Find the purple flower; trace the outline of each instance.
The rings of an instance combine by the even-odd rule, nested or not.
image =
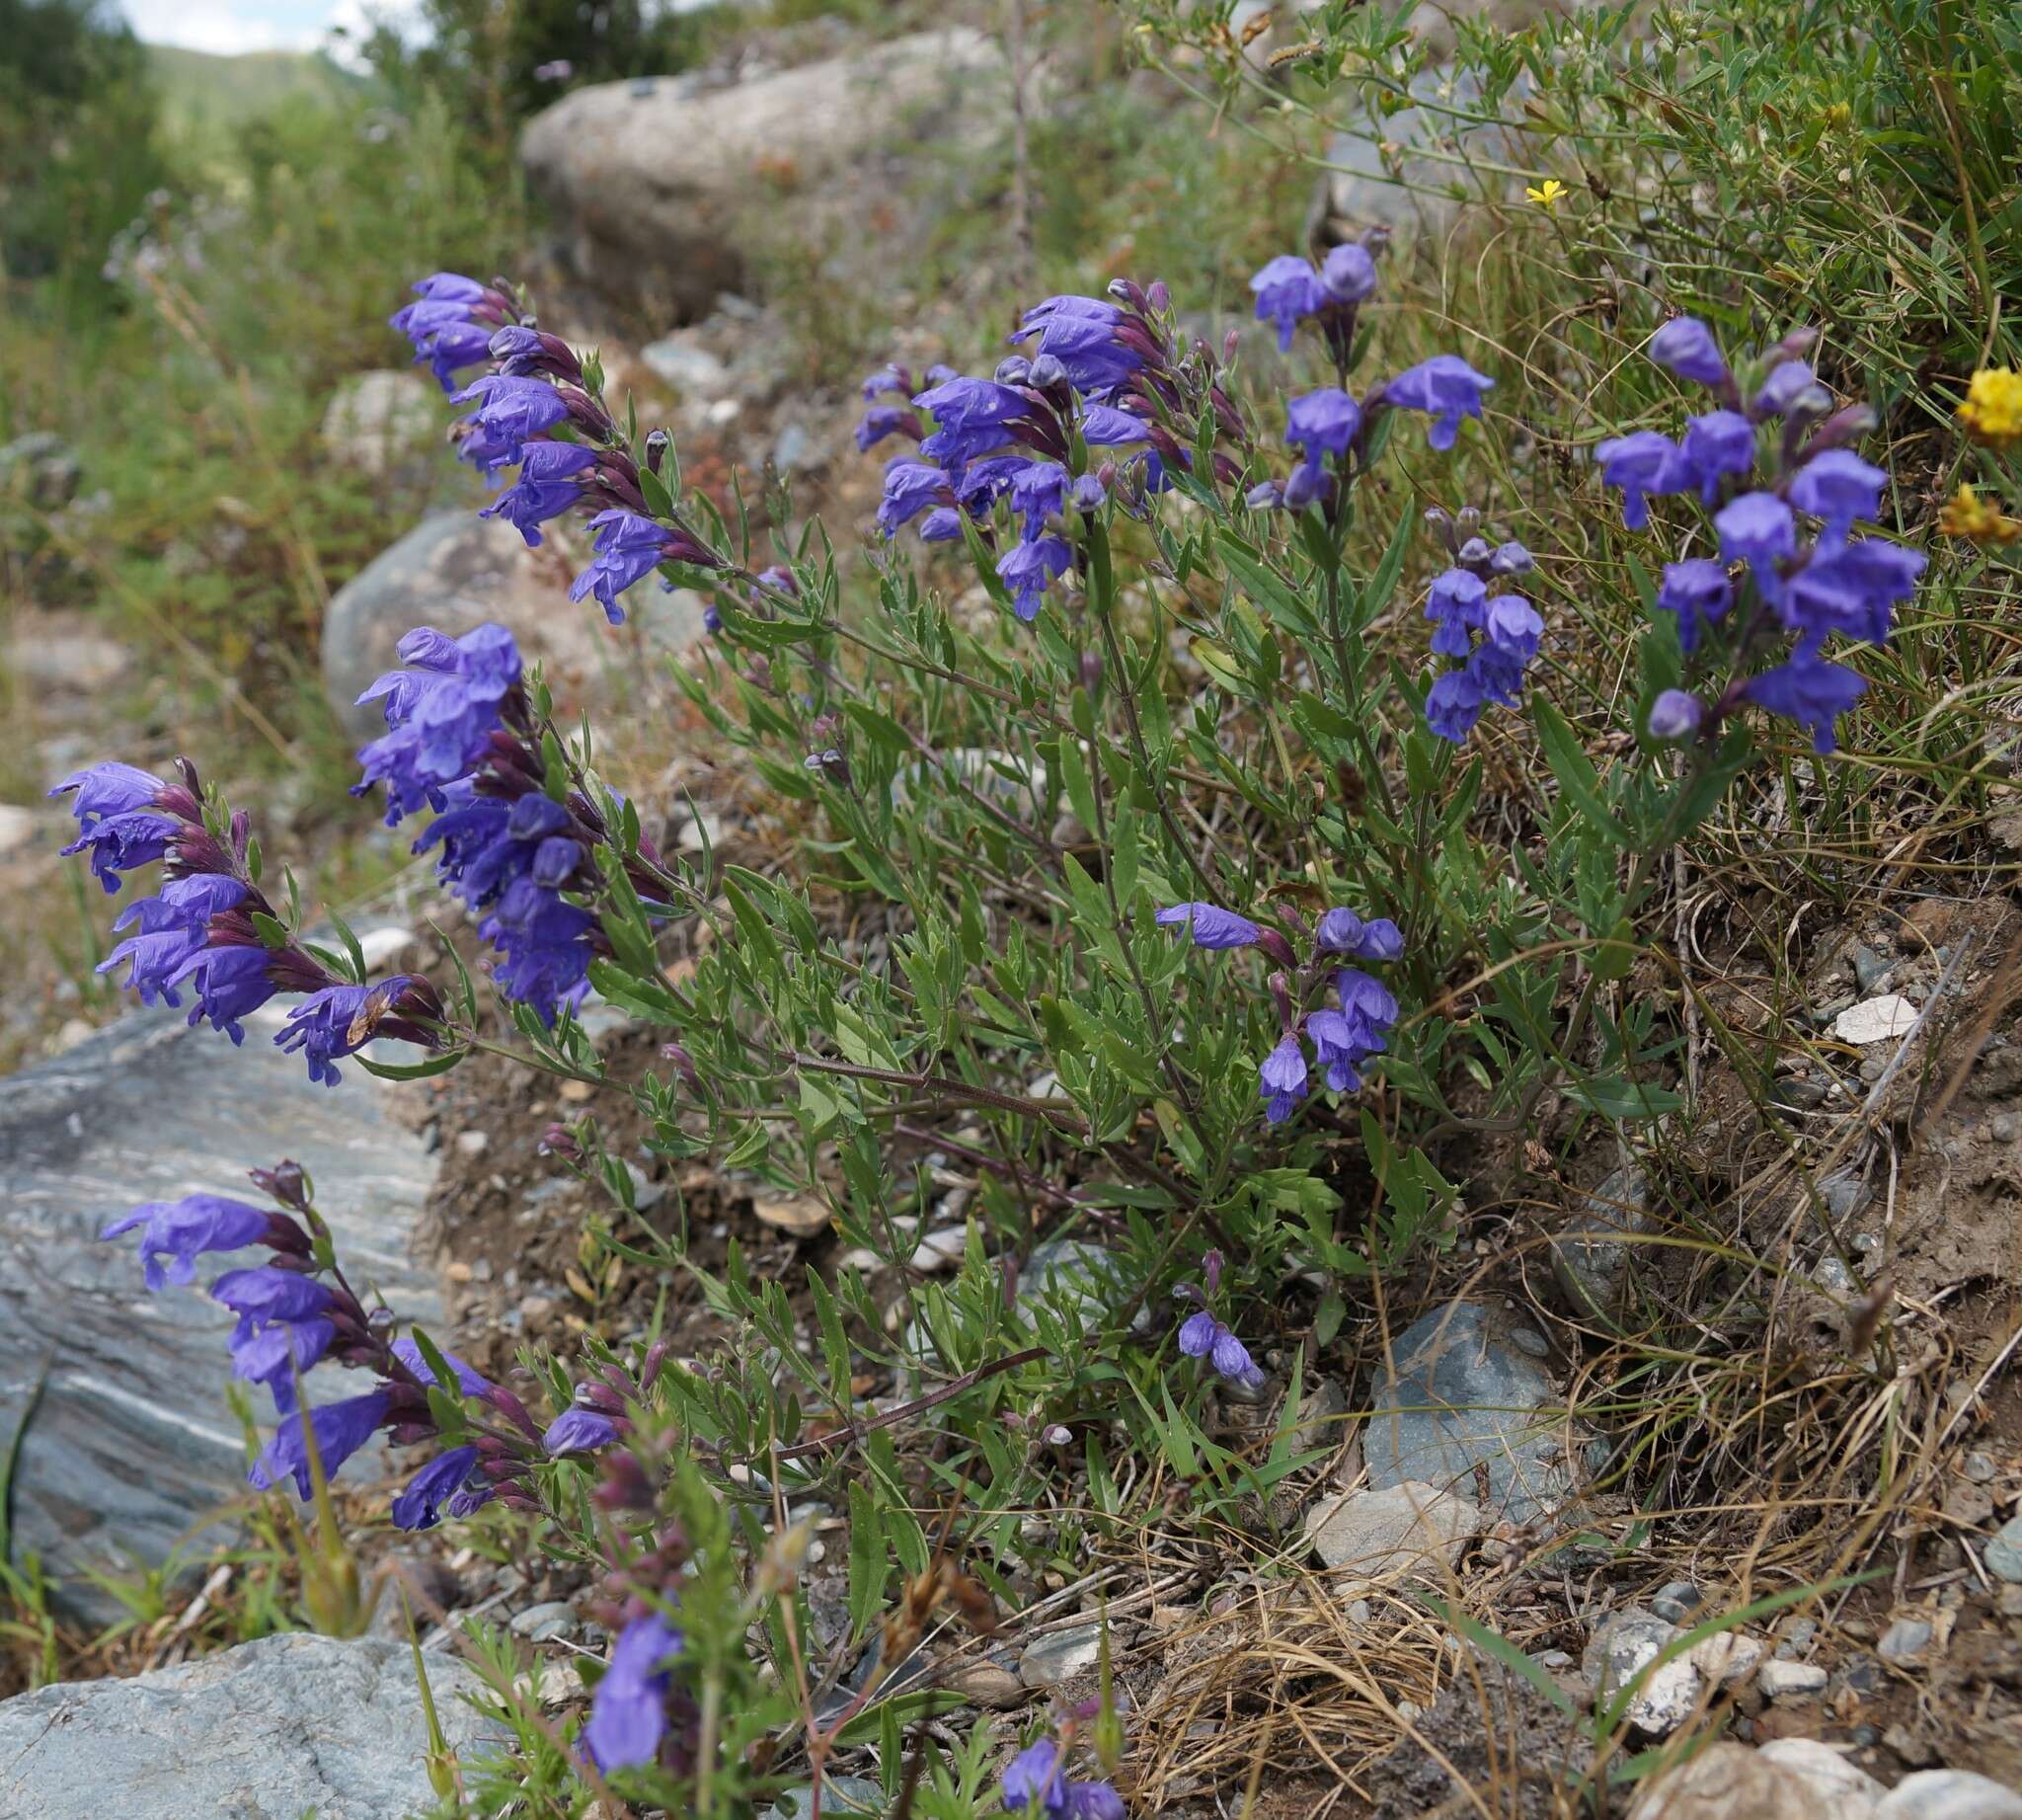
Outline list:
[[[592,1452],[617,1440],[621,1431],[611,1416],[578,1404],[565,1411],[550,1424],[543,1437],[543,1447],[550,1456],[555,1457],[578,1452]]]
[[[237,1331],[244,1338],[268,1322],[300,1320],[325,1314],[336,1299],[335,1291],[307,1274],[267,1265],[237,1269],[223,1273],[211,1286],[211,1297],[240,1316]]]
[[[1357,969],[1343,969],[1336,976],[1336,989],[1342,1015],[1349,1022],[1355,1044],[1366,1052],[1375,1053],[1386,1049],[1385,1034],[1395,1023],[1399,1007],[1395,997],[1380,982]]]
[[[1822,660],[1801,650],[1791,661],[1757,675],[1746,685],[1746,696],[1771,713],[1794,720],[1812,736],[1815,752],[1826,755],[1835,750],[1835,717],[1849,710],[1865,691],[1866,680],[1848,668]]]
[[[229,1343],[236,1377],[266,1386],[272,1393],[277,1414],[285,1416],[297,1408],[297,1380],[324,1357],[337,1336],[334,1322],[315,1316],[289,1321],[274,1321],[248,1328],[243,1321]]]
[[[1597,443],[1594,454],[1601,468],[1604,484],[1623,490],[1623,522],[1628,529],[1643,529],[1648,523],[1647,496],[1672,494],[1690,489],[1696,479],[1677,446],[1656,431],[1643,431]]]
[[[1505,593],[1488,600],[1483,609],[1482,628],[1487,645],[1519,667],[1527,665],[1537,651],[1543,629],[1542,619],[1525,598],[1514,593]]]
[[[1307,1089],[1307,1066],[1299,1039],[1295,1034],[1285,1034],[1259,1067],[1260,1096],[1267,1101],[1266,1115],[1268,1123],[1277,1124],[1290,1116]]]
[[[170,786],[156,776],[123,763],[103,762],[71,774],[49,792],[52,797],[74,792],[70,807],[79,827],[78,839],[60,850],[67,856],[89,849],[91,868],[109,896],[121,888],[120,874],[163,858],[176,824],[153,811],[165,803]]]
[[[1697,734],[1703,718],[1703,709],[1697,698],[1688,692],[1673,688],[1662,691],[1653,704],[1647,724],[1649,738],[1660,743],[1679,743],[1689,740]]]
[[[1789,359],[1776,366],[1758,391],[1750,406],[1750,415],[1758,420],[1784,415],[1817,384],[1813,369],[1802,359]]]
[[[1013,593],[1013,608],[1019,620],[1029,623],[1037,618],[1045,589],[1070,566],[1073,548],[1058,536],[1047,535],[1017,543],[997,564],[997,575]]]
[[[484,1478],[475,1472],[479,1450],[472,1444],[445,1451],[425,1464],[410,1481],[407,1487],[392,1501],[391,1516],[396,1527],[405,1531],[423,1531],[436,1526],[444,1506],[466,1490],[483,1488],[488,1498],[491,1492]]]
[[[1041,356],[1055,359],[1068,382],[1081,394],[1104,394],[1124,385],[1146,365],[1143,351],[1128,340],[1132,328],[1143,335],[1145,325],[1111,302],[1070,294],[1048,299],[1024,313],[1020,330],[1010,338],[1017,343],[1038,332],[1034,367]]]
[[[867,451],[892,435],[905,435],[918,441],[923,432],[917,414],[901,406],[880,405],[866,412],[855,430],[855,444],[860,451]]]
[[[1723,409],[1690,418],[1682,445],[1682,460],[1691,480],[1697,481],[1702,503],[1710,507],[1718,497],[1722,477],[1747,475],[1752,467],[1755,449],[1753,426],[1740,413]]]
[[[210,917],[237,906],[248,894],[248,886],[224,874],[202,873],[166,881],[157,895],[136,900],[126,906],[114,924],[116,932],[137,924],[136,933],[117,945],[95,971],[106,975],[123,964],[129,968],[127,983],[145,1004],[180,1004],[171,982],[206,944]]]
[[[1359,243],[1351,242],[1336,247],[1328,253],[1322,265],[1320,277],[1322,285],[1333,303],[1345,306],[1358,305],[1373,293],[1377,281],[1373,259],[1365,247]]]
[[[1184,1356],[1208,1359],[1217,1374],[1227,1380],[1245,1384],[1257,1382],[1262,1375],[1239,1339],[1211,1313],[1203,1308],[1182,1322],[1179,1333],[1179,1349]]]
[[[501,896],[496,910],[480,924],[480,933],[501,952],[502,959],[492,967],[493,981],[507,998],[527,1004],[544,1023],[552,1025],[562,1004],[578,1005],[586,991],[588,967],[599,951],[596,942],[599,926],[594,914],[568,904],[529,877],[516,881]]]
[[[488,477],[500,468],[521,462],[525,443],[564,422],[570,415],[570,401],[558,387],[541,377],[487,374],[451,396],[451,403],[476,402],[476,407],[461,423],[461,453]]]
[[[1055,462],[1035,460],[1025,463],[1012,480],[1008,494],[1014,511],[1022,514],[1024,538],[1030,542],[1043,536],[1048,517],[1059,514],[1063,510],[1068,476],[1064,467]]]
[[[1486,588],[1480,577],[1460,568],[1450,568],[1433,580],[1423,616],[1437,626],[1431,645],[1432,650],[1440,655],[1465,658],[1472,647],[1471,632],[1481,629]]]
[[[307,1420],[325,1477],[334,1476],[346,1460],[361,1448],[386,1418],[394,1398],[384,1387],[307,1411]],[[291,1473],[301,1499],[309,1500],[313,1489],[303,1429],[304,1413],[298,1410],[283,1420],[249,1473],[249,1481],[256,1489],[268,1489]]]
[[[490,339],[489,352],[503,373],[511,376],[529,376],[543,373],[580,383],[582,376],[582,364],[571,348],[560,337],[520,325],[508,325],[496,331]]]
[[[1258,924],[1235,913],[1207,903],[1183,903],[1158,910],[1155,921],[1162,926],[1187,926],[1197,947],[1209,950],[1222,950],[1257,944],[1264,933]]]
[[[193,1026],[207,1018],[213,1028],[226,1034],[236,1047],[243,1043],[241,1020],[264,1006],[284,984],[275,977],[275,957],[257,943],[230,942],[205,947],[191,957],[167,982],[170,987],[190,983],[198,997],[189,1020]]]
[[[390,1351],[424,1386],[438,1386],[438,1382],[413,1337],[404,1336],[392,1342]],[[495,1388],[491,1383],[454,1353],[438,1348],[438,1355],[449,1369],[463,1393],[474,1396],[483,1396]]]
[[[1274,258],[1251,277],[1249,286],[1257,298],[1255,319],[1276,324],[1281,353],[1289,350],[1298,320],[1318,313],[1328,301],[1328,292],[1308,261],[1297,256],[1285,255]]]
[[[1323,453],[1339,458],[1346,455],[1360,429],[1361,413],[1354,399],[1338,388],[1325,388],[1288,401],[1285,441],[1302,452],[1306,465],[1317,473]]]
[[[952,506],[955,499],[952,475],[942,467],[909,457],[897,457],[888,464],[885,473],[883,498],[877,515],[878,525],[888,538],[895,535],[898,529],[930,508]]]
[[[1666,565],[1655,604],[1675,616],[1680,648],[1688,654],[1697,648],[1703,626],[1725,614],[1732,603],[1732,587],[1723,565],[1707,559],[1695,558]]]
[[[590,1713],[582,1733],[584,1747],[599,1770],[607,1774],[652,1763],[668,1728],[665,1701],[670,1684],[670,1660],[683,1650],[682,1631],[659,1614],[651,1613],[631,1620],[619,1634],[607,1669],[594,1690]]]
[[[316,991],[290,1010],[286,1024],[274,1040],[283,1053],[303,1053],[311,1080],[334,1087],[342,1076],[334,1062],[353,1054],[371,1040],[394,1003],[407,989],[421,984],[417,976],[397,976],[375,987],[341,983]]]
[[[363,776],[351,793],[361,794],[377,782],[386,786],[388,827],[425,805],[443,808],[445,787],[471,774],[483,761],[504,707],[519,685],[522,662],[511,634],[502,626],[487,623],[454,640],[430,628],[419,628],[402,638],[396,652],[408,668],[384,675],[359,697],[360,703],[383,698],[389,733],[359,751]]]
[[[1439,451],[1453,447],[1462,419],[1481,417],[1484,397],[1496,382],[1473,369],[1465,360],[1454,355],[1437,355],[1395,376],[1380,389],[1384,403],[1436,417],[1428,435],[1429,444]]]
[[[1029,1813],[1036,1806],[1046,1820],[1125,1820],[1126,1811],[1120,1796],[1109,1782],[1070,1780],[1064,1776],[1058,1744],[1050,1737],[1042,1737],[1018,1754],[1002,1773],[1001,1791],[1007,1810],[1015,1814]]]
[[[1828,538],[1842,538],[1855,519],[1872,519],[1878,514],[1881,492],[1889,476],[1848,449],[1834,448],[1820,453],[1799,469],[1788,487],[1790,505],[1824,521]]]
[[[417,363],[428,360],[445,394],[454,391],[454,374],[461,369],[484,363],[490,356],[491,325],[504,322],[507,300],[474,279],[456,274],[438,273],[417,282],[413,288],[420,300],[394,313],[389,325],[410,338]]]
[[[1648,346],[1649,357],[1682,379],[1710,387],[1720,386],[1729,379],[1729,370],[1714,336],[1702,321],[1682,315],[1668,322],[1655,333]]]
[[[578,602],[592,594],[603,607],[610,625],[623,624],[626,614],[616,597],[676,554],[680,544],[665,528],[653,519],[622,509],[613,509],[598,514],[588,521],[594,537],[594,561],[571,584],[570,598]]]
[[[597,452],[584,444],[545,440],[529,442],[524,448],[518,480],[479,513],[482,517],[503,517],[520,531],[527,547],[538,547],[544,540],[537,526],[570,511],[583,496],[583,485],[574,477],[596,465]]]
[[[1032,424],[1036,407],[1027,393],[993,381],[958,376],[919,394],[911,402],[934,415],[937,429],[921,442],[921,453],[953,469],[1021,438],[1018,433]]]
[[[1772,494],[1758,491],[1740,495],[1716,515],[1714,522],[1720,538],[1721,562],[1747,561],[1767,593],[1775,584],[1774,562],[1792,556],[1796,546],[1796,527],[1789,508]]]
[[[1428,726],[1436,736],[1455,744],[1461,743],[1479,720],[1487,702],[1487,697],[1477,681],[1465,670],[1448,672],[1437,678],[1428,693],[1426,711]]]
[[[1151,439],[1151,430],[1146,421],[1130,412],[1114,406],[1095,404],[1087,407],[1076,424],[1087,446],[1124,446]]]
[[[235,1250],[268,1238],[276,1217],[261,1209],[220,1196],[198,1193],[175,1201],[143,1203],[103,1228],[99,1237],[110,1240],[139,1227],[139,1251],[146,1288],[157,1292],[167,1284],[186,1285],[194,1280],[195,1258],[201,1253]]]
[[[923,543],[955,541],[963,537],[963,515],[955,507],[940,507],[931,512],[921,520],[918,534]]]
[[[1373,961],[1387,961],[1399,958],[1403,951],[1403,938],[1397,924],[1389,918],[1376,918],[1366,922],[1350,908],[1338,907],[1327,911],[1320,919],[1316,936],[1317,946],[1326,951]]]
[[[1494,574],[1505,577],[1529,572],[1534,566],[1534,560],[1530,552],[1519,542],[1511,539],[1496,547],[1490,558],[1490,568]]]
[[[1852,639],[1881,644],[1888,640],[1892,606],[1910,597],[1926,562],[1924,555],[1883,538],[1869,537],[1819,548],[1805,566],[1789,578],[1777,608],[1785,623],[1818,639],[1836,631]]]

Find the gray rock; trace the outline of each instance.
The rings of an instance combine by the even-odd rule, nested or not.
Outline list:
[[[1328,171],[1315,209],[1330,220],[1337,235],[1378,226],[1401,236],[1416,231],[1438,234],[1451,227],[1463,200],[1509,193],[1511,181],[1486,170],[1477,176],[1464,166],[1428,154],[1435,150],[1508,164],[1512,134],[1499,125],[1460,123],[1441,113],[1411,105],[1381,119],[1366,119],[1328,140]],[[1409,83],[1412,95],[1421,102],[1444,98],[1462,108],[1479,107],[1479,82],[1470,70],[1449,64],[1425,69]],[[1521,78],[1505,106],[1519,110],[1531,86]]]
[[[325,412],[319,434],[325,449],[337,463],[355,472],[378,478],[408,465],[432,443],[442,443],[452,415],[439,390],[418,369],[379,369],[346,376],[338,385]]]
[[[641,358],[654,373],[687,398],[710,400],[726,395],[732,390],[733,376],[730,366],[698,339],[693,331],[680,331],[647,344],[640,352]]]
[[[1426,1483],[1407,1482],[1378,1489],[1363,1490],[1323,1500],[1307,1513],[1305,1528],[1309,1543],[1327,1565],[1342,1575],[1330,1583],[1341,1598],[1353,1598],[1369,1586],[1411,1576],[1437,1581],[1442,1576],[1461,1543],[1480,1529],[1483,1515],[1474,1501]]]
[[[928,145],[938,160],[1003,131],[1008,118],[1005,59],[993,39],[960,27],[900,37],[859,51],[709,89],[693,79],[592,85],[575,91],[528,122],[518,148],[523,168],[563,235],[557,251],[572,274],[616,301],[693,321],[745,279],[742,227],[762,169],[792,173],[796,212],[815,212],[831,192],[853,198],[857,243],[872,242],[881,260],[893,259],[892,235],[861,232],[861,198],[897,192],[906,154]]]
[[[1018,1671],[1025,1686],[1036,1689],[1055,1686],[1097,1669],[1102,1626],[1098,1621],[1043,1635],[1026,1647],[1019,1656]]]
[[[0,859],[6,858],[21,850],[39,843],[44,825],[42,819],[35,810],[0,802]]]
[[[1636,1608],[1627,1608],[1611,1617],[1596,1630],[1583,1656],[1583,1669],[1594,1681],[1599,1702],[1604,1705],[1641,1676],[1645,1677],[1626,1706],[1629,1723],[1654,1736],[1666,1736],[1692,1715],[1705,1690],[1700,1671],[1688,1657],[1680,1654],[1644,1676],[1647,1669],[1682,1632],[1678,1627]]]
[[[527,1608],[511,1617],[509,1627],[513,1632],[536,1642],[552,1640],[566,1634],[577,1626],[578,1619],[572,1607],[566,1601],[546,1601]]]
[[[1818,1792],[1833,1802],[1842,1820],[1855,1820],[1884,1795],[1883,1784],[1830,1746],[1816,1739],[1796,1737],[1775,1739],[1759,1748],[1760,1759],[1796,1773]]]
[[[246,1193],[245,1170],[293,1158],[309,1170],[352,1283],[377,1288],[404,1317],[440,1319],[432,1277],[411,1264],[408,1244],[435,1173],[422,1141],[385,1116],[382,1085],[350,1068],[337,1090],[312,1084],[299,1058],[282,1055],[271,1043],[278,1018],[251,1017],[243,1049],[166,1009],[133,1014],[89,1037],[58,1059],[0,1082],[0,1435],[11,1435],[34,1400],[15,1482],[16,1546],[40,1552],[71,1612],[97,1622],[116,1621],[123,1608],[78,1577],[82,1565],[117,1568],[127,1554],[154,1566],[217,1526],[224,1506],[245,1493],[243,1436],[224,1406],[231,1316],[196,1288],[145,1292],[132,1239],[101,1243],[100,1227],[138,1203],[203,1190]]]
[[[86,630],[59,630],[44,623],[28,635],[14,639],[6,663],[19,682],[39,692],[98,694],[123,681],[134,662],[130,648],[109,636]],[[49,780],[52,785],[70,765],[65,762]]]
[[[1854,973],[1857,989],[1863,996],[1871,994],[1881,989],[1893,970],[1893,963],[1864,945],[1856,944],[1849,952],[1848,959]]]
[[[1650,1229],[1648,1182],[1640,1168],[1628,1167],[1613,1171],[1577,1205],[1564,1228],[1550,1239],[1553,1274],[1576,1312],[1587,1318],[1610,1325],[1619,1311],[1628,1273],[1631,1247],[1624,1239]]]
[[[1933,1624],[1922,1620],[1905,1617],[1892,1621],[1877,1644],[1877,1653],[1887,1662],[1905,1662],[1913,1659],[1929,1645],[1935,1633]]]
[[[881,1815],[887,1811],[887,1798],[882,1784],[872,1779],[843,1775],[833,1775],[823,1778],[821,1807],[822,1815],[839,1814]],[[813,1812],[812,1788],[807,1787],[785,1789],[767,1813],[766,1820],[808,1820]]]
[[[2022,1820],[2022,1793],[1986,1777],[1963,1771],[1931,1770],[1907,1776],[1877,1804],[1873,1820]]]
[[[2022,1513],[2007,1521],[1986,1543],[1983,1560],[1989,1572],[2009,1583],[2022,1583]]]
[[[1471,1474],[1477,1464],[1487,1468],[1489,1518],[1523,1524],[1564,1502],[1571,1489],[1564,1421],[1549,1408],[1550,1386],[1541,1369],[1490,1337],[1485,1310],[1477,1304],[1457,1303],[1424,1316],[1396,1338],[1393,1371],[1377,1388],[1361,1438],[1370,1485],[1381,1488],[1414,1479],[1474,1496]]]
[[[1691,1582],[1673,1581],[1659,1589],[1650,1599],[1651,1608],[1657,1616],[1669,1622],[1683,1624],[1702,1602],[1702,1595]]]
[[[1830,1677],[1823,1666],[1774,1658],[1762,1665],[1757,1675],[1757,1684],[1764,1695],[1771,1699],[1801,1699],[1823,1690]]]
[[[48,432],[36,432],[20,436],[0,447],[0,496],[12,495],[46,513],[68,504],[79,491],[81,476],[80,460],[59,435]]]
[[[1350,1425],[1347,1421],[1349,1404],[1345,1388],[1338,1380],[1322,1379],[1302,1404],[1293,1444],[1296,1451],[1307,1452],[1320,1449],[1334,1450],[1348,1437]]]
[[[130,1679],[59,1684],[0,1703],[0,1813],[51,1820],[387,1820],[430,1810],[435,1800],[427,1774],[428,1736],[408,1647],[385,1639],[340,1640],[300,1633],[277,1635]],[[431,1693],[448,1745],[467,1765],[502,1747],[494,1728],[458,1696],[484,1689],[475,1672],[437,1654],[427,1661]]]

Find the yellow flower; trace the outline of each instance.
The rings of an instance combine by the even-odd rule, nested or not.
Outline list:
[[[1547,178],[1540,187],[1526,187],[1525,194],[1527,199],[1547,209],[1553,208],[1566,192],[1566,187],[1556,178]]]
[[[1978,500],[1970,485],[1962,484],[1954,497],[1941,511],[1938,521],[1939,529],[1948,535],[1975,541],[2007,545],[2022,541],[2022,520],[2006,515],[1993,506]]]
[[[2005,447],[2022,439],[2022,375],[2007,367],[1978,370],[1972,377],[1966,398],[1956,412],[1968,435],[1976,440],[1994,447]]]

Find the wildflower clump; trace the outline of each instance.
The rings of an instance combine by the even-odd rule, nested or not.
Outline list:
[[[1956,411],[1962,426],[1974,440],[1996,449],[2004,449],[2022,441],[2022,374],[2007,368],[1983,368],[1972,374],[1966,396]]]

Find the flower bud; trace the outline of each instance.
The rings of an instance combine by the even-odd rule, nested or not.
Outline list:
[[[258,1188],[275,1200],[298,1211],[306,1211],[308,1205],[306,1177],[299,1165],[291,1160],[283,1160],[272,1170],[256,1169],[250,1172],[250,1178]]]
[[[1163,313],[1170,308],[1171,300],[1169,289],[1164,280],[1155,278],[1144,293],[1144,301],[1151,313]]]
[[[1101,688],[1104,673],[1103,661],[1099,652],[1089,648],[1082,653],[1079,662],[1079,669],[1081,685],[1092,701],[1097,697]]]
[[[581,1161],[584,1153],[581,1145],[567,1127],[559,1123],[549,1123],[537,1144],[538,1154],[559,1156],[570,1161]]]
[[[1012,355],[1000,361],[994,370],[993,377],[997,383],[1008,385],[1022,385],[1027,383],[1032,370],[1032,361],[1023,356]]]
[[[657,476],[661,474],[670,443],[670,436],[664,429],[657,429],[649,434],[645,443],[646,464],[649,472]]]
[[[1680,743],[1696,736],[1703,719],[1703,709],[1696,697],[1682,690],[1667,689],[1658,696],[1651,710],[1648,723],[1648,734],[1651,739],[1663,743]]]
[[[1066,371],[1061,361],[1052,355],[1043,353],[1031,361],[1028,382],[1034,389],[1047,390],[1062,384],[1066,381]]]
[[[1263,511],[1276,509],[1281,505],[1282,499],[1280,483],[1267,479],[1251,489],[1245,497],[1245,503],[1252,510]]]
[[[659,1052],[661,1059],[670,1064],[677,1075],[691,1088],[696,1087],[700,1081],[699,1071],[689,1052],[678,1042],[664,1044]]]

